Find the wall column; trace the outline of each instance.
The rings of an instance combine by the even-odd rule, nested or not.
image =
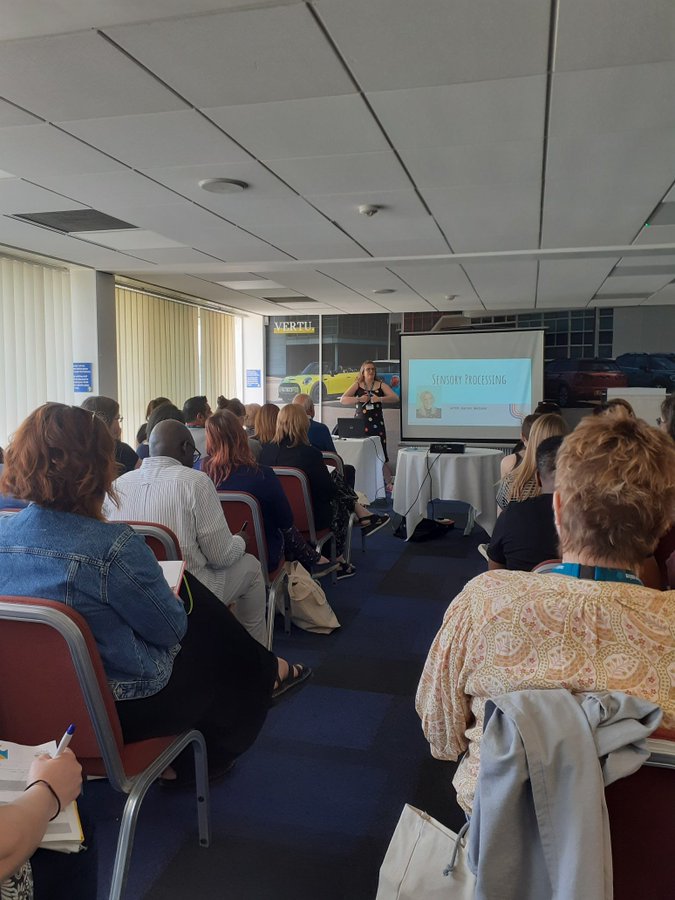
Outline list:
[[[73,360],[77,363],[92,363],[93,385],[92,394],[118,398],[115,293],[115,276],[88,269],[71,269],[72,334]],[[78,405],[86,398],[87,394],[73,392],[73,404]]]

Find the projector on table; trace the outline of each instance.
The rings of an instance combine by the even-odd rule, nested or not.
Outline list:
[[[453,442],[451,443],[432,443],[429,448],[430,453],[444,454],[448,453],[457,454],[463,454],[465,451],[465,444],[461,443]]]

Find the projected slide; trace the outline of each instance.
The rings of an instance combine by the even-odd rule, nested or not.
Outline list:
[[[531,359],[414,359],[409,361],[407,419],[409,425],[421,424],[447,426],[519,426],[529,409],[532,388],[531,381]]]

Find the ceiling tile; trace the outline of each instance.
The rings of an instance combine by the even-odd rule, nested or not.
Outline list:
[[[599,296],[610,294],[615,295],[650,295],[673,280],[672,274],[667,273],[659,275],[626,277],[608,277],[604,282],[598,292]]]
[[[641,304],[647,306],[666,305],[675,305],[675,284],[669,284],[646,300]]]
[[[250,156],[195,110],[180,110],[152,114],[90,119],[65,123],[62,128],[134,168],[249,162]]]
[[[539,213],[539,185],[496,185],[460,187],[447,190],[433,189],[422,192],[439,224],[443,229],[454,252],[497,251],[532,248],[538,245]]]
[[[647,65],[615,67],[590,71],[556,72],[553,78],[550,123],[551,137],[561,138],[627,131],[637,131],[675,127],[675,105],[673,101],[673,86],[675,82],[675,61]]]
[[[426,298],[438,308],[460,309],[470,303],[481,304],[463,268],[458,264],[439,261],[435,263],[427,263],[413,262],[392,264],[389,268],[420,294]],[[456,295],[457,300],[447,300],[448,295]]]
[[[76,139],[64,134],[54,127],[46,125],[20,126],[0,128],[0,157],[3,169],[37,182],[43,176],[122,171],[120,164],[95,150],[88,148]]]
[[[107,34],[197,107],[218,107],[259,102],[346,94],[354,92],[353,83],[303,3],[270,8],[254,9],[106,29]]]
[[[141,252],[143,257],[151,262],[161,266],[183,266],[188,265],[198,267],[201,272],[203,267],[210,265],[214,262],[213,258],[189,247],[173,246],[168,247],[154,248],[143,248]]]
[[[157,205],[175,199],[173,195],[163,187],[130,170],[125,170],[118,172],[109,172],[92,175],[58,175],[41,177],[40,181],[45,187],[71,197],[75,200],[103,211],[116,210],[122,205],[143,204]]]
[[[546,77],[541,75],[520,78],[437,86],[405,90],[390,90],[368,94],[368,99],[388,135],[396,147],[404,149],[416,149],[509,141],[543,140],[546,96]]]
[[[4,214],[47,212],[53,212],[65,210],[81,209],[85,207],[56,193],[47,190],[19,179],[11,178],[2,178],[0,182],[0,212]]]
[[[352,193],[356,191],[389,191],[410,189],[409,180],[393,152],[376,152],[338,156],[275,160],[269,166],[296,190],[304,195],[315,194]]]
[[[409,0],[370,0],[365,4],[359,0],[319,0],[315,5],[330,34],[362,87],[367,90],[381,90],[515,77],[545,72],[547,63],[549,19],[549,5],[536,0],[512,0],[508,3],[492,0],[431,0],[415,5],[414,15]]]
[[[585,305],[594,295],[616,263],[618,259],[581,259],[543,260],[539,263],[539,272],[537,290],[537,306],[556,306],[561,307]]]
[[[560,4],[557,37],[556,70],[561,71],[623,66],[674,59],[675,5],[669,0],[569,0]]]
[[[521,183],[537,183],[541,180],[543,142],[515,142],[472,144],[450,147],[436,147],[428,149],[401,151],[402,159],[418,187],[423,190],[436,187],[447,188],[458,186]]]
[[[258,158],[266,161],[299,157],[330,156],[384,150],[388,149],[387,142],[361,97],[355,94],[350,95],[280,101],[273,103],[262,103],[203,110],[206,114]]]
[[[244,208],[256,199],[276,197],[295,197],[294,193],[279,179],[257,162],[252,161],[247,163],[217,164],[174,167],[144,167],[142,171],[156,181],[226,218],[234,210],[240,207]],[[249,186],[243,194],[219,195],[207,192],[199,187],[199,181],[209,178],[228,178],[246,182]]]
[[[94,243],[120,250],[132,250],[177,247],[181,246],[176,242],[161,235],[149,231],[138,229],[73,233],[70,235]]]
[[[134,0],[130,2],[113,2],[109,0],[61,0],[54,4],[49,0],[38,0],[34,3],[27,0],[3,0],[2,11],[2,32],[5,39],[28,37],[87,29],[128,22],[141,22],[159,18],[177,16],[186,12],[186,0]],[[189,0],[190,14],[247,6],[263,5],[268,0]]]
[[[185,104],[156,80],[94,31],[90,31],[3,43],[0,50],[0,84],[5,98],[52,122],[93,117],[164,111],[184,108]]]
[[[660,226],[643,227],[635,240],[634,244],[672,244],[675,250],[675,225],[664,225]],[[657,257],[654,261],[658,262]]]
[[[3,100],[0,100],[0,128],[17,125],[42,124],[42,120],[22,110]]]
[[[465,265],[464,267],[476,290],[487,306],[510,305],[514,308],[530,308],[534,304],[536,285],[537,263],[530,260],[487,262]]]

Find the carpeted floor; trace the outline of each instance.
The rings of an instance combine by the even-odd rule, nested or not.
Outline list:
[[[402,543],[386,528],[367,540],[367,554],[353,553],[359,574],[326,589],[343,628],[328,637],[294,630],[288,638],[278,627],[274,650],[290,660],[307,662],[316,672],[308,686],[272,709],[260,739],[223,782],[212,789],[212,845],[207,851],[197,845],[195,803],[191,792],[151,788],[139,820],[127,897],[160,900],[373,900],[379,866],[404,802],[410,802],[456,828],[463,820],[450,783],[455,764],[432,760],[414,709],[414,695],[425,656],[448,603],[467,580],[485,569],[475,546],[486,537],[479,529],[465,537],[458,526],[442,538],[425,544]],[[83,806],[96,821],[100,858],[100,898],[106,898],[121,803],[104,782],[88,784]]]

